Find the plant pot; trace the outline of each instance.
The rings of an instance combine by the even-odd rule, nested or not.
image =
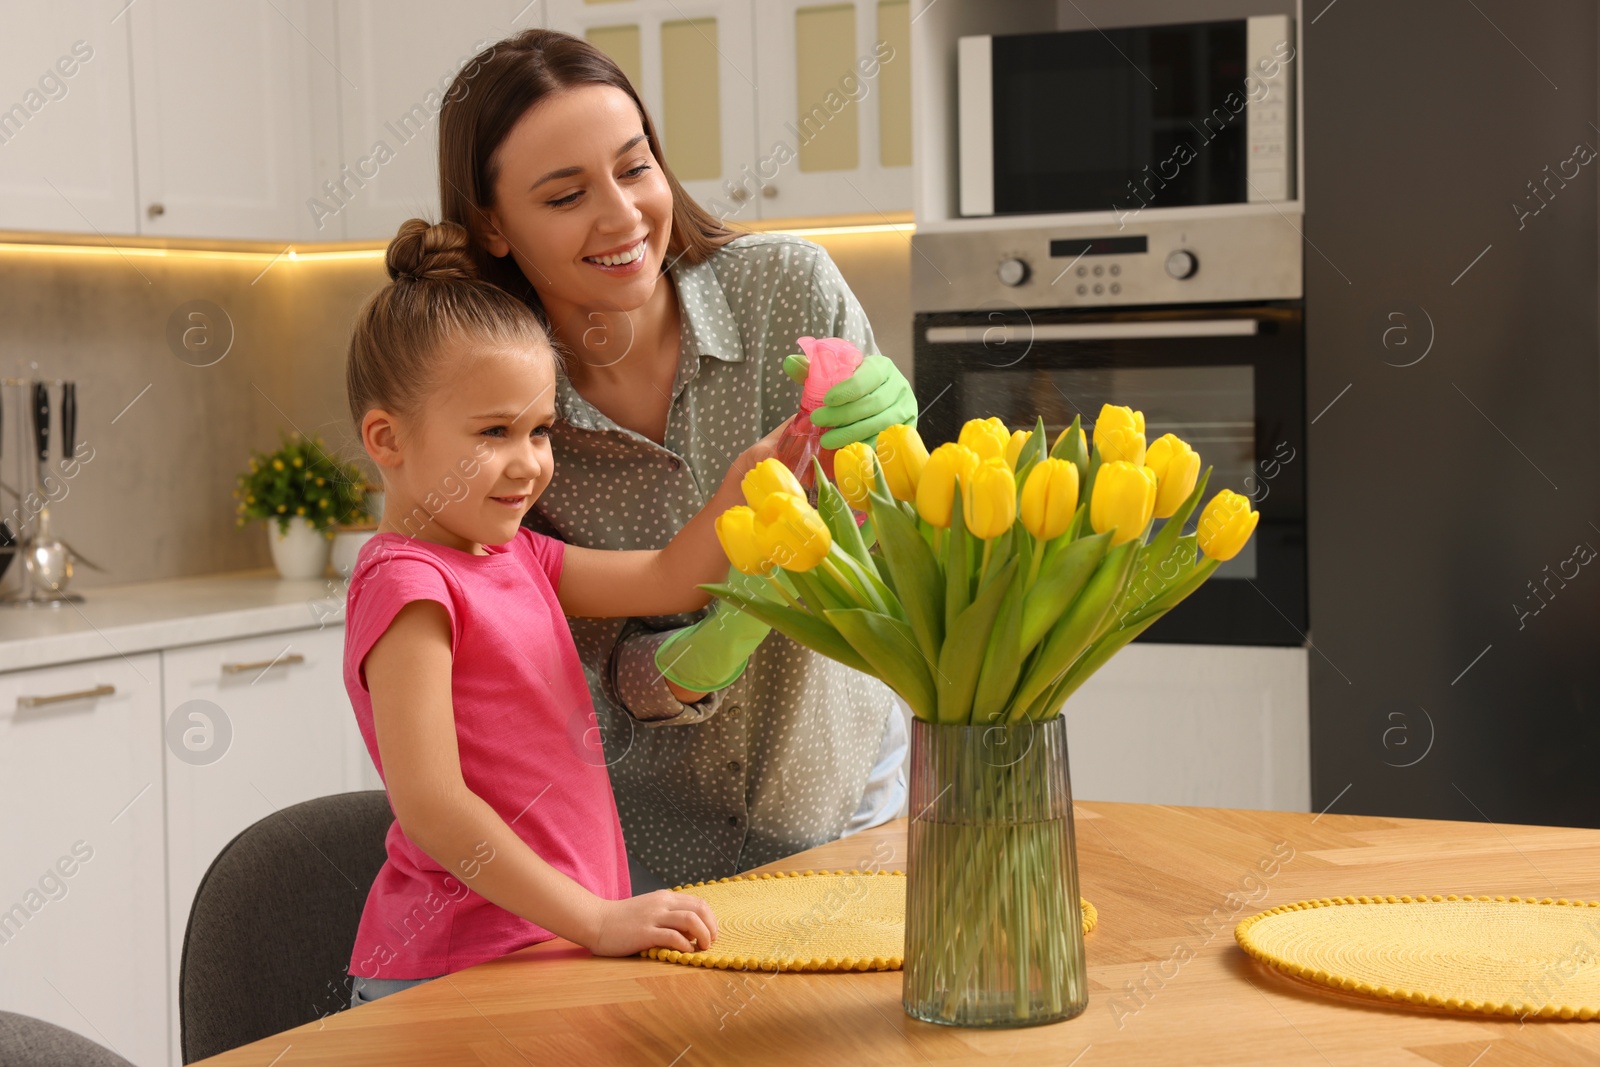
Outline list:
[[[341,579],[349,580],[361,550],[377,531],[374,525],[360,528],[337,528],[332,541],[331,556],[331,564]]]
[[[310,579],[323,577],[328,564],[331,543],[329,538],[303,517],[295,516],[289,520],[287,532],[281,532],[276,520],[268,520],[266,524],[273,561],[281,577],[287,579]]]
[[[935,725],[919,719],[913,722],[903,990],[904,1011],[930,1023],[985,1028],[1032,1026],[1072,1018],[1086,1009],[1088,997],[1064,718],[1059,715],[1047,721],[994,725]]]

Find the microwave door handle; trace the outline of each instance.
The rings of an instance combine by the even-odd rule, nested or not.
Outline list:
[[[1067,323],[979,326],[940,326],[927,328],[926,338],[929,343],[986,344],[1021,342],[1128,340],[1237,336],[1253,336],[1259,333],[1259,321],[1255,319],[1202,319],[1135,322]]]

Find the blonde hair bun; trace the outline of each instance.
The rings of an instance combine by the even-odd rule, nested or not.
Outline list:
[[[389,244],[386,255],[386,267],[390,278],[397,282],[427,282],[434,281],[457,282],[477,280],[479,276],[471,254],[469,237],[465,228],[454,222],[431,223],[414,217],[402,224],[396,236]]]

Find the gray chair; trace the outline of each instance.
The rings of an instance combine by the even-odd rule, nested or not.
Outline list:
[[[187,1064],[343,1010],[350,1003],[348,965],[367,894],[385,858],[385,837],[393,819],[385,791],[362,791],[319,798],[282,809],[242,831],[216,857],[198,887],[185,934],[179,980],[182,1062]]]
[[[93,1041],[74,1032],[32,1017],[0,1011],[0,1065],[7,1067],[134,1067],[129,1061]]]

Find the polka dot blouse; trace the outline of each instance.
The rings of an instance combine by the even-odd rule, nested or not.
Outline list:
[[[837,838],[858,805],[895,705],[884,684],[811,652],[776,633],[768,634],[735,684],[690,706],[672,696],[654,663],[656,649],[674,631],[703,617],[704,612],[664,617],[569,621],[595,703],[596,723],[603,741],[628,850],[668,884],[725,877]],[[583,399],[565,378],[558,380],[558,422],[551,432],[556,476],[528,516],[527,524],[573,544],[602,549],[655,549],[665,545],[714,493],[735,457],[796,410],[800,391],[780,366],[800,335],[844,337],[869,354],[878,351],[864,313],[824,249],[790,235],[741,235],[699,265],[676,264],[669,270],[682,306],[681,349],[663,445],[620,426]]]

